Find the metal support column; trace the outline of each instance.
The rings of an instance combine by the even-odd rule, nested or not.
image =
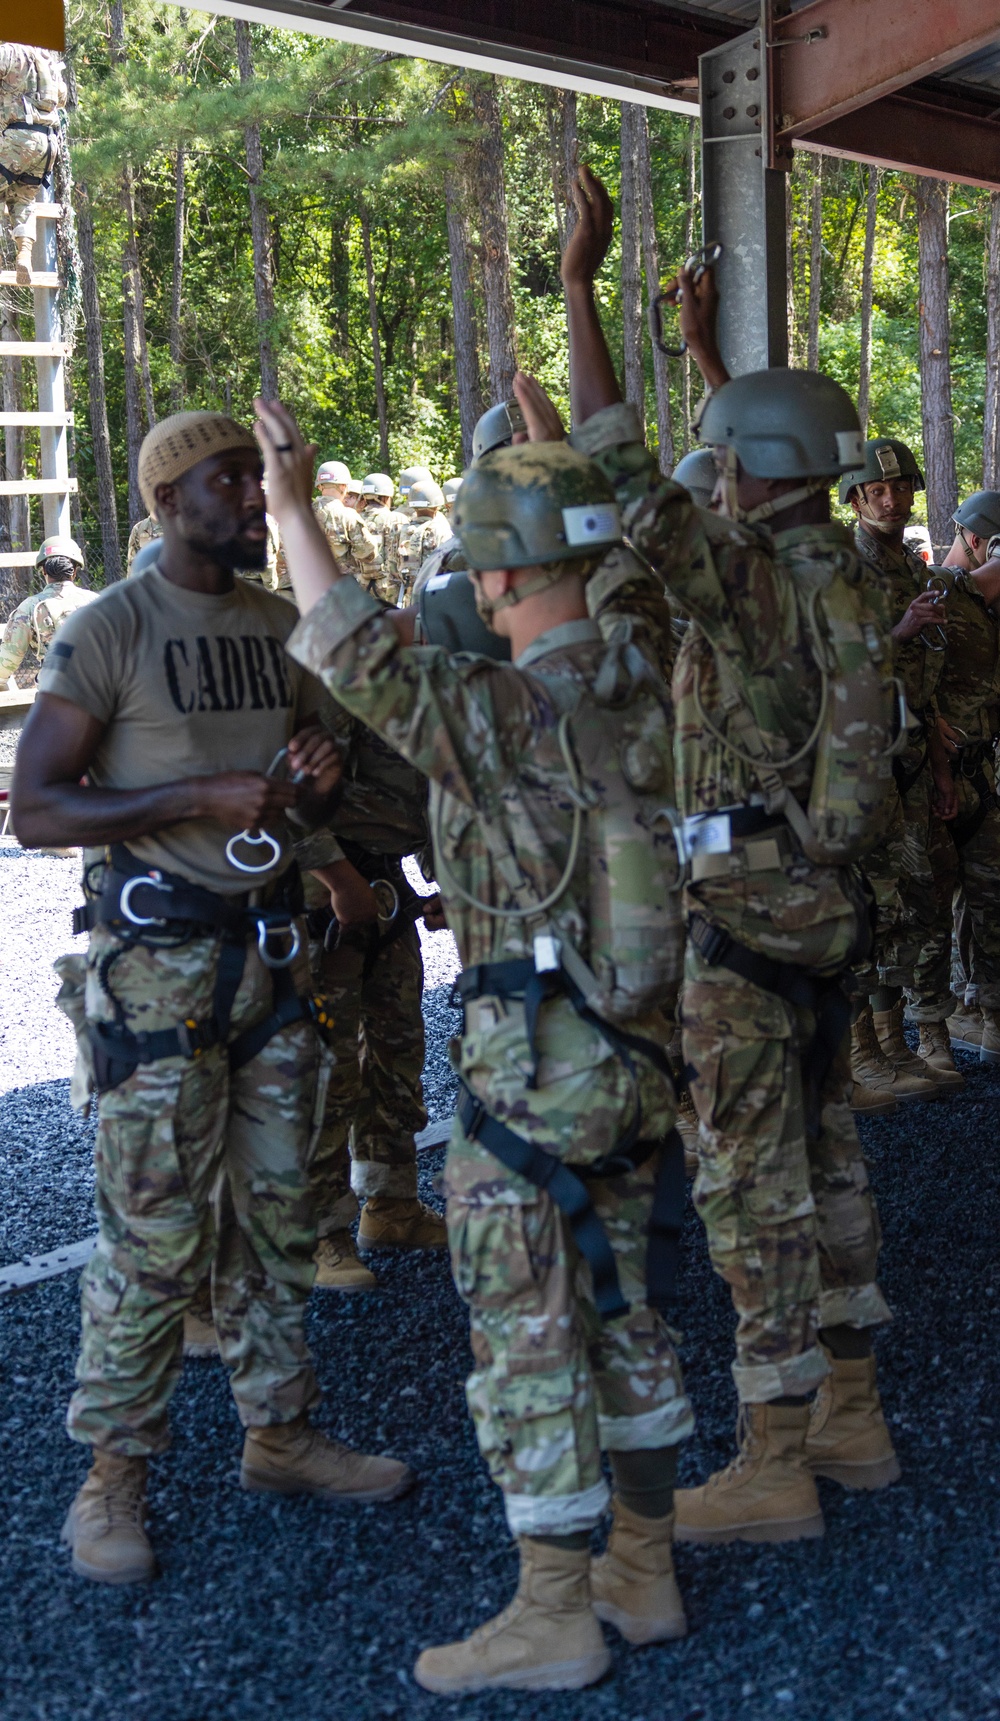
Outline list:
[[[757,28],[704,55],[699,59],[702,138],[703,235],[706,243],[721,242],[724,247],[717,274],[720,296],[719,333],[723,359],[733,375],[788,363],[786,280],[786,176],[766,165],[766,61],[761,31]]]
[[[69,490],[68,439],[63,356],[40,356],[36,360],[39,412],[62,416],[62,422],[51,422],[40,429],[40,476],[54,485],[65,485],[62,492],[42,493],[44,535],[70,535],[71,525]],[[37,287],[33,294],[36,342],[55,345],[61,342],[61,322],[57,289]],[[55,219],[38,219],[32,270],[38,275],[58,278],[57,236]],[[52,189],[39,188],[39,203],[52,203]]]

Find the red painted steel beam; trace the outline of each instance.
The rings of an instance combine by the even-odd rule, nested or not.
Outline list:
[[[412,4],[405,0],[348,0],[348,4],[330,6],[346,19],[383,20],[474,41],[592,65],[595,70],[621,71],[666,83],[696,87],[699,56],[741,32],[744,26],[723,16],[675,10],[651,0],[434,0],[434,4]]]
[[[1000,7],[995,0],[821,0],[788,14],[783,0],[771,0],[768,38],[775,134],[778,145],[828,126],[848,114],[921,79],[932,77],[974,52],[1000,40]]]
[[[945,86],[918,85],[882,98],[796,140],[797,146],[873,163],[877,166],[921,174],[990,189],[1000,189],[1000,103],[986,103],[967,87],[959,92]]]

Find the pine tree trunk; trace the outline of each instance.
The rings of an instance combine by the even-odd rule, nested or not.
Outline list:
[[[990,197],[990,219],[987,246],[986,293],[987,328],[983,456],[983,487],[990,489],[1000,489],[1000,192],[994,191]]]
[[[464,184],[455,174],[448,174],[445,183],[446,207],[454,330],[455,372],[461,433],[463,465],[468,465],[472,458],[472,440],[475,424],[484,409],[481,382],[473,289],[472,259],[473,255]]]
[[[344,215],[342,209],[336,208],[331,212],[330,237],[330,323],[339,356],[347,358],[349,350],[349,321],[350,265],[349,249],[350,217]]]
[[[640,191],[642,247],[647,303],[659,290],[659,258],[654,216],[648,118],[647,109],[639,109],[638,140],[638,174]],[[658,433],[658,458],[661,471],[667,476],[672,471],[675,460],[674,436],[670,390],[670,370],[668,358],[654,345],[652,350]]]
[[[122,171],[121,192],[125,225],[125,239],[122,252],[122,280],[124,347],[124,383],[126,422],[129,521],[132,525],[146,513],[138,482],[138,456],[145,429],[154,418],[150,386],[147,397],[147,421],[144,425],[141,398],[148,372],[144,323],[144,308],[136,236],[132,166],[126,161]],[[122,0],[112,0],[110,11],[112,63],[124,64],[127,57]]]
[[[918,227],[920,352],[925,475],[930,536],[936,555],[946,549],[952,540],[951,518],[958,502],[950,373],[950,334],[948,252],[948,183],[922,176],[916,180]]]
[[[698,122],[692,118],[689,122],[689,131],[687,151],[687,202],[685,244],[685,257],[692,255],[695,248],[696,216],[698,178],[697,174],[698,160]],[[692,362],[690,352],[685,352],[681,361],[682,365],[682,453],[687,453],[691,444],[691,423],[693,414],[692,391]]]
[[[815,154],[812,158],[811,208],[810,213],[810,270],[809,275],[807,369],[816,371],[819,367],[819,338],[822,278],[823,157]]]
[[[171,408],[175,412],[182,409],[185,389],[182,368],[182,318],[185,227],[185,148],[181,143],[176,149],[174,174],[175,196],[169,339],[169,348],[173,371],[170,395]]]
[[[572,194],[577,168],[578,135],[577,128],[577,100],[575,91],[549,89],[547,93],[551,177],[558,247],[561,253],[572,233],[576,220],[576,209]]]
[[[621,248],[621,298],[623,333],[623,366],[625,398],[637,414],[641,431],[645,435],[645,384],[643,358],[641,233],[641,194],[638,163],[638,130],[640,116],[644,118],[644,110],[635,104],[622,102],[620,106],[621,209],[620,216]]]
[[[278,380],[272,333],[275,310],[274,297],[274,278],[270,228],[267,205],[260,188],[263,175],[263,156],[259,123],[253,121],[243,127],[248,177],[255,298],[259,329],[259,351],[261,375],[261,391],[266,399],[278,398]],[[241,84],[246,85],[254,80],[249,24],[241,18],[234,21],[238,66]]]
[[[97,272],[94,251],[94,220],[88,188],[78,181],[76,188],[77,225],[81,262],[81,283],[88,367],[89,413],[97,486],[97,501],[105,584],[117,580],[121,574],[121,559],[111,447],[106,403],[102,317],[98,295]]]
[[[471,81],[472,108],[481,131],[474,153],[481,242],[486,333],[489,362],[489,395],[494,405],[511,398],[516,361],[513,342],[514,320],[504,168],[503,135],[495,75],[486,74]]]
[[[378,306],[373,264],[369,211],[362,197],[358,205],[362,239],[370,319],[377,413],[379,426],[380,454],[383,470],[388,470],[389,460],[387,405],[383,369]]]
[[[878,170],[872,165],[868,170],[868,179],[862,277],[858,412],[863,435],[867,435],[870,407],[873,337],[872,326],[873,314],[874,258],[879,180]]]

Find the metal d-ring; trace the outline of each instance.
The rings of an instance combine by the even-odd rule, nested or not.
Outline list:
[[[258,950],[262,963],[270,969],[281,969],[290,966],[297,956],[301,945],[301,938],[297,924],[293,921],[281,926],[272,925],[262,918],[258,922]],[[281,957],[273,957],[268,948],[268,941],[272,934],[290,937],[291,945],[287,954]]]
[[[130,877],[122,887],[119,900],[119,908],[122,915],[131,923],[137,926],[166,925],[166,919],[158,917],[146,917],[139,915],[132,910],[130,904],[132,892],[138,887],[149,884],[156,889],[171,890],[170,886],[164,885],[162,875],[158,870],[152,869],[150,874]]]
[[[371,881],[371,887],[379,902],[378,921],[386,926],[392,924],[398,916],[400,909],[400,900],[398,891],[392,881],[383,878],[379,878]],[[382,904],[385,900],[384,894],[387,890],[391,896],[391,903],[388,914],[382,911]]]
[[[281,844],[269,833],[263,830],[257,835],[252,834],[248,828],[228,839],[225,851],[227,859],[232,866],[241,872],[252,875],[261,874],[270,870],[280,860],[282,852]],[[269,858],[261,864],[249,864],[239,859],[234,852],[235,846],[242,843],[255,848],[268,844],[271,852]]]

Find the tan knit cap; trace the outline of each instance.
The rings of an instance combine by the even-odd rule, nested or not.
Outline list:
[[[257,443],[251,431],[222,414],[206,411],[186,411],[169,416],[152,427],[140,447],[138,463],[138,480],[144,502],[151,514],[155,512],[155,489],[157,485],[172,482],[208,456],[237,448],[249,448],[259,452]]]

